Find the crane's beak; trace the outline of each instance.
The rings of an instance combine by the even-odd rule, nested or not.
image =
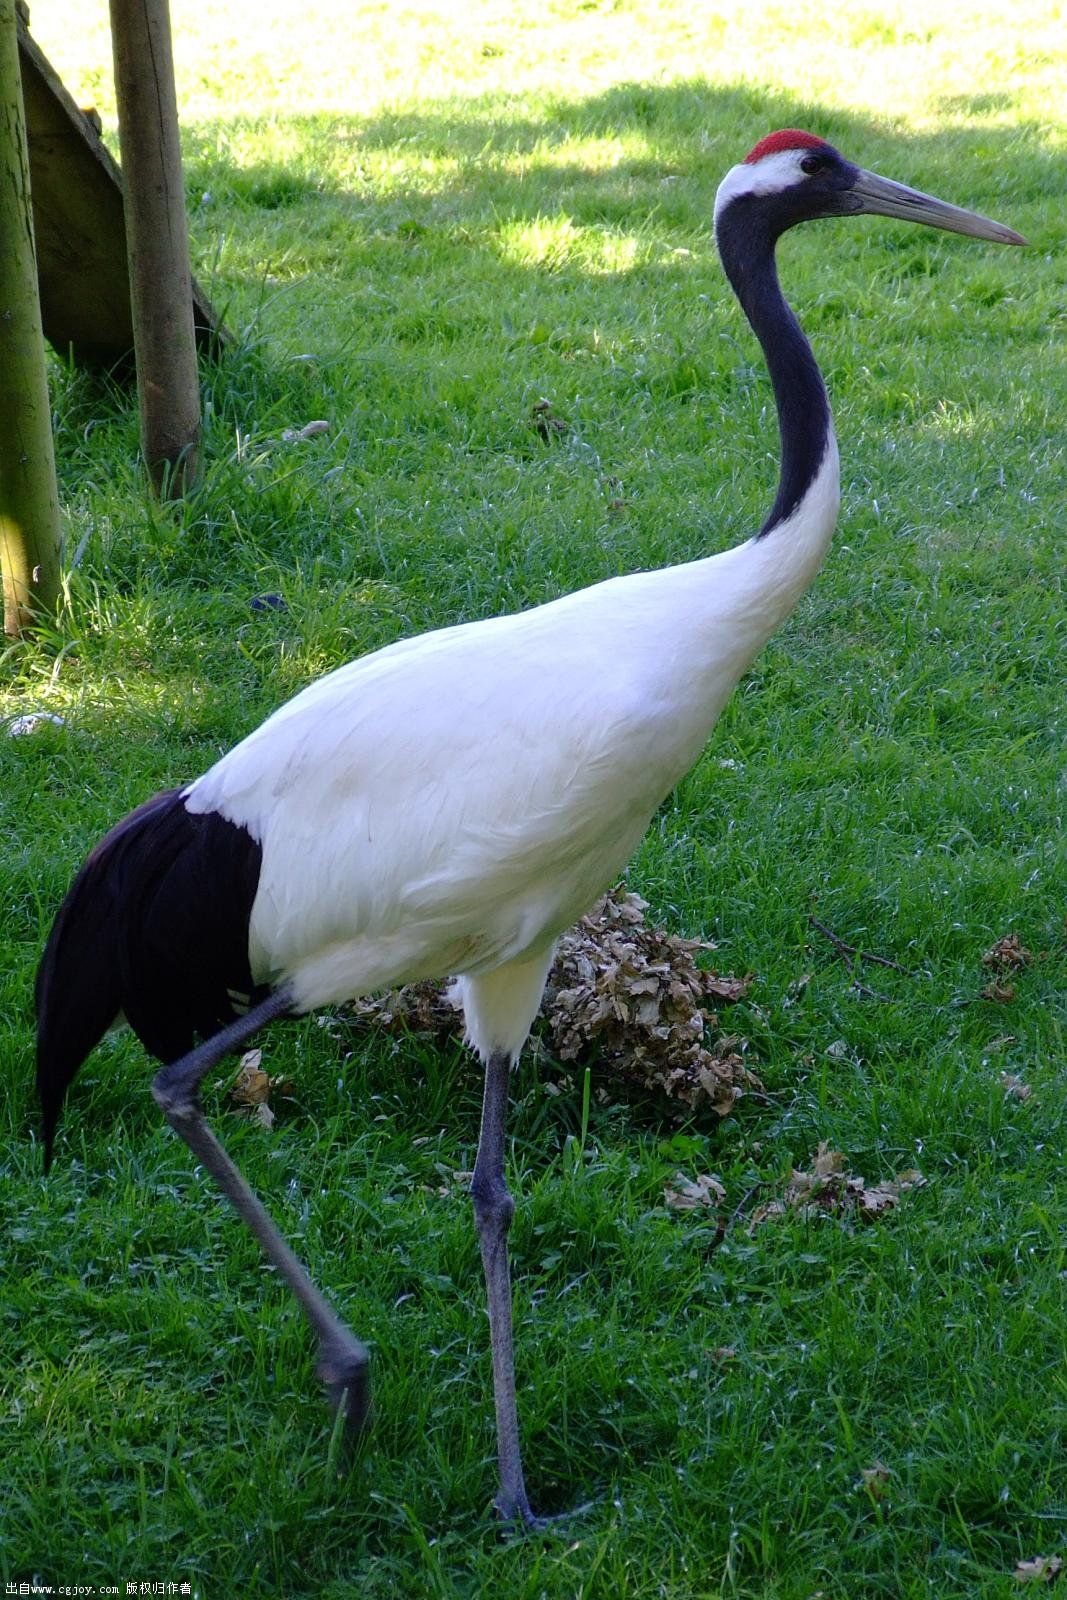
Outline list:
[[[855,212],[883,215],[930,226],[1001,244],[1024,245],[1028,242],[1014,230],[971,211],[950,204],[870,172],[861,169],[849,193],[851,200],[860,202],[854,208]]]

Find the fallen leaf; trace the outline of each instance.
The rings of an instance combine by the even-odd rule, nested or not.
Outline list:
[[[1022,945],[1019,933],[1013,932],[998,940],[981,958],[983,965],[996,970],[1014,970],[1030,963],[1032,956],[1031,951]]]
[[[534,403],[531,409],[531,419],[534,427],[545,441],[556,435],[562,434],[568,431],[568,424],[554,413],[550,400],[543,398]]]
[[[702,973],[702,986],[706,996],[725,1004],[734,1004],[745,998],[754,978],[754,974],[748,974],[742,978],[731,976],[722,976],[706,971]]]
[[[735,1348],[726,1346],[720,1346],[712,1349],[710,1353],[713,1360],[720,1364],[724,1364],[732,1360],[736,1359],[737,1353]]]
[[[831,1149],[826,1141],[821,1141],[817,1148],[813,1169],[816,1176],[821,1177],[826,1177],[844,1170],[846,1159],[843,1153]]]
[[[720,1179],[706,1173],[691,1182],[680,1172],[674,1176],[674,1188],[666,1187],[664,1191],[665,1201],[668,1208],[676,1210],[692,1210],[704,1207],[717,1207],[725,1200],[726,1190]]]
[[[870,1467],[861,1470],[860,1479],[860,1486],[866,1490],[874,1499],[880,1499],[884,1497],[887,1491],[892,1474],[889,1468],[880,1461],[876,1460]]]
[[[907,1169],[894,1179],[872,1184],[847,1170],[847,1158],[823,1141],[818,1147],[810,1170],[793,1169],[781,1197],[765,1203],[754,1211],[748,1225],[750,1235],[760,1223],[794,1210],[805,1216],[824,1212],[865,1221],[872,1220],[896,1206],[903,1192],[924,1185],[926,1181],[918,1169]]]
[[[229,1091],[231,1100],[237,1105],[246,1107],[259,1105],[265,1102],[270,1090],[270,1079],[268,1074],[261,1069],[262,1050],[254,1049],[242,1055],[239,1065],[238,1073]]]
[[[281,436],[283,441],[288,443],[299,442],[330,432],[330,423],[323,419],[315,419],[298,428],[288,428],[283,431]]]
[[[712,948],[706,941],[686,939],[646,921],[647,902],[619,887],[603,897],[581,921],[561,938],[546,989],[544,1009],[551,1046],[560,1059],[581,1061],[595,1051],[601,1067],[640,1088],[656,1090],[694,1110],[707,1104],[719,1117],[728,1115],[745,1090],[762,1090],[762,1084],[743,1062],[744,1041],[734,1034],[716,1034],[717,1013],[708,1006],[733,1004],[747,993],[753,978],[719,975],[696,965],[696,956]]]
[[[65,726],[65,719],[57,714],[46,712],[33,712],[13,717],[7,721],[6,730],[9,737],[18,737],[33,733],[39,727],[48,725]]]
[[[1063,1569],[1063,1560],[1057,1556],[1039,1556],[1029,1560],[1020,1560],[1016,1565],[1013,1575],[1018,1582],[1037,1582],[1052,1583]]]
[[[291,1081],[281,1075],[272,1077],[262,1069],[262,1049],[255,1048],[242,1055],[236,1076],[229,1088],[229,1100],[241,1112],[267,1129],[273,1127],[276,1115],[268,1103],[270,1094],[292,1092]]]
[[[1005,1072],[1000,1074],[999,1081],[1004,1089],[1006,1097],[1015,1098],[1021,1101],[1025,1101],[1029,1099],[1032,1093],[1031,1086],[1026,1083],[1015,1074]]]
[[[900,1192],[899,1186],[892,1182],[870,1187],[862,1186],[857,1198],[857,1207],[865,1217],[871,1218],[896,1205]]]
[[[1000,979],[995,979],[982,988],[980,992],[982,998],[1001,1004],[1007,1004],[1014,1000],[1016,991],[1013,985]]]

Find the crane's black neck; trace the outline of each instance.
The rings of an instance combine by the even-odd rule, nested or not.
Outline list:
[[[778,283],[774,249],[783,227],[771,196],[741,195],[726,203],[716,220],[717,243],[727,276],[762,347],[776,399],[781,443],[780,479],[774,504],[757,537],[764,537],[796,511],[819,471],[831,439],[832,421],[825,385],[810,346]]]

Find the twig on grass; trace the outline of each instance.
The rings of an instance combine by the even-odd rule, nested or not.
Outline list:
[[[809,915],[809,924],[828,939],[847,964],[852,978],[851,988],[861,995],[885,1003],[893,1003],[893,997],[882,994],[859,982],[855,975],[858,964],[864,962],[897,971],[909,977],[917,976],[896,961],[849,944],[813,915]]]
[[[862,997],[870,998],[883,1003],[894,1003],[894,997],[883,994],[853,980],[848,987]]]
[[[809,915],[809,924],[829,939],[838,951],[853,962],[864,961],[898,971],[910,977],[916,976],[911,971],[892,959],[860,949],[845,942],[828,927],[812,915]]]
[[[767,1184],[761,1180],[754,1184],[744,1195],[729,1217],[725,1217],[720,1213],[717,1222],[715,1234],[707,1248],[706,1254],[710,1255],[720,1247],[726,1236],[728,1229],[736,1223],[743,1215],[749,1203]]]

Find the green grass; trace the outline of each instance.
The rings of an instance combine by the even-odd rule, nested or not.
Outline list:
[[[203,0],[174,19],[196,269],[236,334],[227,360],[204,373],[208,470],[201,496],[176,512],[145,500],[129,395],[54,364],[58,462],[71,551],[85,544],[60,626],[0,666],[0,717],[48,709],[67,721],[0,744],[0,1030],[4,1286],[0,1294],[0,1574],[61,1585],[187,1580],[198,1595],[671,1600],[987,1600],[1016,1593],[1015,1561],[1064,1551],[1064,1142],[1063,565],[1065,210],[1063,25],[1053,4],[707,8],[651,0],[414,6],[212,7]],[[483,1288],[461,1171],[473,1161],[480,1075],[461,1052],[365,1044],[310,1019],[274,1031],[266,1054],[297,1086],[272,1133],[240,1124],[211,1097],[236,1157],[375,1356],[376,1426],[351,1476],[336,1481],[305,1327],[226,1208],[154,1111],[143,1052],[126,1037],[102,1045],[78,1079],[48,1182],[33,1138],[31,978],[50,919],[75,867],[105,826],[156,788],[192,777],[279,701],[330,665],[414,630],[532,604],[619,570],[686,559],[747,537],[774,489],[774,417],[758,352],[724,286],[707,231],[718,176],[774,125],[822,131],[863,164],[1008,221],[1033,240],[1025,255],[873,220],[800,230],[782,245],[782,273],[830,380],[843,452],[844,516],[824,574],[736,693],[703,760],[660,812],[629,873],[662,921],[719,940],[718,965],[759,976],[734,1015],[769,1090],[725,1122],[676,1125],[657,1107],[596,1102],[581,1153],[582,1087],[551,1095],[551,1064],[526,1062],[516,1085],[511,1166],[521,1404],[532,1498],[548,1510],[594,1504],[549,1540],[513,1540],[492,1524],[493,1443]],[[917,1165],[929,1181],[869,1228],[796,1216],[713,1243],[713,1219],[667,1211],[662,1190],[677,1169],[720,1174],[731,1207],[774,1194],[823,1139],[871,1180]],[[113,125],[104,14],[35,0],[34,30],[68,82]],[[1036,954],[1007,1005],[981,999],[983,950],[1012,928]],[[864,968],[860,991],[808,915],[908,970]],[[546,443],[530,424],[542,396],[566,427]],[[329,434],[288,445],[282,431],[321,416]],[[862,1485],[876,1460],[891,1473],[880,1498]],[[1032,1086],[1025,1102],[1004,1095],[1004,1071]],[[262,593],[282,593],[287,612],[251,609]]]

